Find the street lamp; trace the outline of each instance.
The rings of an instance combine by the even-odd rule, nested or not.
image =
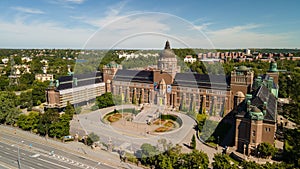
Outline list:
[[[219,136],[216,138],[218,139],[217,144],[217,149],[218,151],[219,141]]]
[[[244,157],[246,160],[246,149],[247,147],[245,142],[244,147]]]
[[[21,165],[20,152],[20,146],[21,145],[17,144],[18,148],[17,146],[18,152],[17,150],[18,156],[17,162],[18,164],[18,169],[21,169]],[[21,143],[23,144],[24,142],[22,139]],[[13,144],[12,146],[14,146]]]

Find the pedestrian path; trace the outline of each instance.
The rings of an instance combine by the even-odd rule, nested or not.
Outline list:
[[[146,125],[147,121],[147,120],[156,118],[158,117],[157,108],[156,106],[153,106],[149,107],[145,107],[143,111],[136,115],[136,116],[133,121],[134,122],[141,123],[145,123]]]

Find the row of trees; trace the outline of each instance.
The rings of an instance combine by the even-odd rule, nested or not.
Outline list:
[[[207,154],[201,151],[195,150],[194,150],[190,153],[185,154],[181,153],[181,146],[177,145],[173,147],[170,146],[172,145],[167,145],[167,147],[166,151],[160,151],[157,147],[147,143],[145,143],[141,146],[141,150],[136,152],[135,156],[139,158],[142,164],[148,166],[154,166],[155,168],[162,169],[172,169],[195,168],[208,168],[209,161],[208,158]]]
[[[44,112],[46,113],[41,114],[37,112],[30,112],[28,115],[22,114],[18,117],[17,124],[21,129],[31,131],[42,135],[47,136],[58,138],[60,138],[64,136],[69,135],[70,125],[70,121],[72,118],[75,111],[74,107],[72,105],[68,104],[65,110],[65,113],[61,115],[59,113],[56,109],[48,109]]]
[[[212,163],[213,169],[237,169],[241,168],[246,169],[275,169],[273,168],[280,169],[290,169],[294,168],[292,165],[284,163],[271,163],[267,162],[266,164],[260,164],[256,163],[253,161],[242,161],[241,163],[237,163],[237,162],[232,160],[228,155],[224,154],[215,154],[214,159],[213,157],[214,162]]]
[[[0,123],[5,124],[14,125],[18,126],[24,130],[28,130],[43,135],[48,135],[51,137],[56,137],[60,138],[61,137],[69,134],[70,127],[69,122],[72,118],[75,111],[74,107],[72,105],[68,104],[63,115],[59,115],[59,112],[55,109],[50,109],[46,110],[43,114],[36,112],[31,112],[27,115],[21,113],[20,108],[19,110],[18,105],[24,106],[28,106],[29,103],[24,101],[25,98],[20,99],[12,92],[2,91],[0,94]]]
[[[196,150],[192,150],[192,152],[188,153],[182,153],[181,150],[182,147],[178,145],[172,146],[172,144],[168,143],[164,139],[160,139],[156,147],[150,144],[145,143],[141,146],[140,150],[136,152],[135,157],[129,156],[131,161],[135,161],[139,160],[143,165],[160,169],[185,169],[204,168],[208,168],[209,160],[207,154],[201,151]],[[256,169],[271,169],[275,168],[280,169],[289,168],[293,168],[293,165],[288,164],[284,163],[274,163],[258,164],[252,161],[248,162],[246,161],[240,162],[240,163],[234,160],[226,154],[221,154],[219,153],[214,155],[212,166],[215,169],[237,169],[241,167],[247,169],[253,168]],[[137,158],[139,159],[132,159]]]

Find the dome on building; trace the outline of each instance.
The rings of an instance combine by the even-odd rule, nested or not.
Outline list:
[[[166,41],[165,48],[164,49],[160,54],[160,59],[165,58],[175,58],[176,60],[176,56],[174,52],[170,47],[170,45],[169,41]]]
[[[242,65],[238,67],[238,70],[243,71],[247,71],[248,69],[246,66]]]
[[[261,111],[260,109],[255,106],[253,108],[252,106],[251,112],[258,113],[262,112]]]
[[[278,72],[277,65],[278,64],[274,61],[273,60],[270,64],[269,72]]]

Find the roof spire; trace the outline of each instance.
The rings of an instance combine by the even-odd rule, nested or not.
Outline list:
[[[168,40],[167,39],[165,46],[164,50],[165,49],[170,49],[170,44]]]

